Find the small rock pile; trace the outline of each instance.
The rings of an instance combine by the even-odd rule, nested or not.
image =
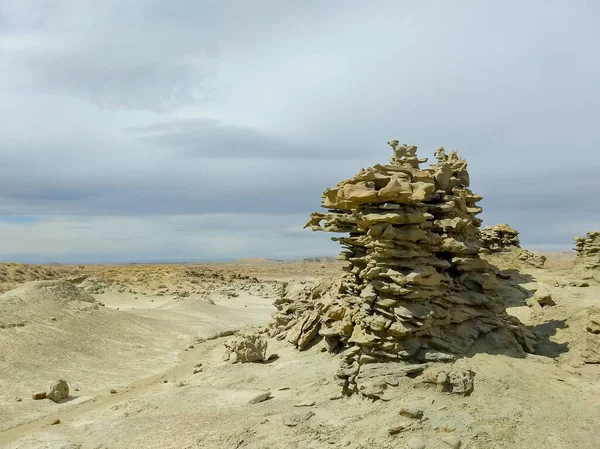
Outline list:
[[[577,253],[577,261],[579,265],[588,270],[600,270],[600,231],[592,231],[587,233],[585,237],[581,236],[577,236],[574,238],[575,242],[575,250]]]
[[[417,157],[415,146],[400,145],[398,141],[388,142],[394,153],[389,164],[363,169],[353,178],[342,182],[324,192],[322,205],[329,213],[313,213],[306,226],[314,230],[349,234],[335,239],[345,248],[340,257],[349,263],[340,285],[315,295],[305,295],[301,302],[284,297],[276,305],[278,309],[270,334],[286,338],[300,349],[306,348],[317,335],[323,337],[331,351],[345,348],[342,366],[337,375],[344,394],[360,393],[375,398],[385,390],[390,368],[386,362],[393,361],[406,363],[395,370],[404,377],[424,372],[429,361],[453,362],[457,355],[465,354],[479,341],[490,335],[489,342],[503,349],[532,351],[535,343],[533,335],[516,319],[506,314],[493,267],[479,256],[480,247],[479,230],[481,220],[475,216],[482,211],[476,204],[483,198],[470,190],[466,161],[453,152],[447,155],[442,147],[436,153],[437,163],[422,171],[418,165],[428,160]]]
[[[480,234],[481,244],[480,253],[485,254],[496,254],[511,255],[515,262],[533,266],[537,268],[543,268],[546,261],[546,257],[521,248],[518,236],[519,232],[512,228],[507,224],[498,224],[482,228]]]

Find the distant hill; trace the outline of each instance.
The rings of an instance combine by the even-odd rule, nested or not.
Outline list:
[[[337,261],[336,257],[330,256],[326,256],[324,257],[320,257],[308,258],[302,259],[302,261],[307,262],[329,263],[337,262]]]

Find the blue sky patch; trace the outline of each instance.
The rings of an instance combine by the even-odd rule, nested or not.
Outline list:
[[[30,216],[26,216],[14,215],[4,216],[0,215],[0,222],[12,224],[32,224],[41,221],[40,217]]]

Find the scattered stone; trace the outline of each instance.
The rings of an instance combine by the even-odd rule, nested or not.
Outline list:
[[[407,407],[400,409],[399,414],[406,417],[413,419],[419,419],[423,418],[424,412],[424,410],[420,407]]]
[[[16,400],[15,398],[16,402],[22,402],[22,399],[20,398],[16,398]]]
[[[190,344],[188,347],[188,349],[194,349],[194,345]]]
[[[117,390],[113,388],[111,389],[110,390],[110,394],[116,394],[117,392]]]
[[[268,392],[261,393],[249,400],[250,405],[251,404],[256,404],[270,399],[273,398],[273,397],[270,391],[266,391]]]
[[[297,426],[307,421],[315,415],[315,413],[311,411],[306,412],[301,414],[294,414],[283,418],[283,422],[286,426],[293,427]]]
[[[203,372],[203,368],[199,367],[193,369],[193,374],[197,374]]]
[[[36,400],[40,400],[48,398],[47,397],[47,393],[45,392],[37,392],[39,393],[35,393],[32,395],[32,399]]]
[[[443,437],[441,440],[449,446],[454,449],[460,449],[462,443],[460,438],[458,436],[454,435],[449,435],[451,436]]]
[[[255,362],[261,362],[266,360],[267,340],[255,330],[250,329],[239,333],[236,338],[226,342],[225,345],[229,354],[235,356],[233,361],[242,363]]]
[[[276,353],[272,353],[267,359],[267,361],[273,361],[279,359],[279,355]]]
[[[571,281],[569,282],[569,286],[574,287],[588,287],[590,286],[589,282],[580,280],[575,280],[577,281]]]
[[[51,420],[50,425],[57,425],[61,423],[60,419],[56,419],[52,421]]]
[[[310,407],[315,405],[315,401],[307,401],[295,404],[294,403],[294,407]]]
[[[48,398],[55,402],[59,402],[69,396],[69,387],[66,381],[61,379],[56,382],[50,386],[49,390],[47,393]]]
[[[277,390],[280,391],[290,390],[290,387],[284,386],[285,387],[281,387]]]
[[[420,439],[416,437],[411,437],[408,441],[407,443],[409,448],[412,449],[424,449],[426,448],[426,444]]]

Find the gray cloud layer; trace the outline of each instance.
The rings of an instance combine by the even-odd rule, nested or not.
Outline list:
[[[215,245],[190,245],[190,241],[236,241],[227,251],[232,257],[272,255],[318,255],[337,251],[326,237],[300,231],[307,213],[317,208],[321,191],[365,167],[388,159],[390,152],[385,142],[394,138],[420,146],[421,156],[431,156],[438,146],[454,149],[469,160],[473,189],[482,193],[485,223],[507,222],[522,231],[522,242],[538,248],[569,249],[572,236],[600,226],[597,204],[600,130],[596,123],[600,111],[599,62],[594,49],[600,37],[600,8],[595,2],[433,1],[419,3],[385,0],[372,5],[357,1],[178,1],[2,0],[0,12],[0,217],[33,216],[35,223],[6,220],[0,227],[0,237],[12,243],[0,247],[0,258],[47,260],[163,258],[190,257],[188,247],[201,259],[221,256]],[[227,214],[228,224],[211,219],[217,214]],[[73,233],[72,223],[89,233]]]

